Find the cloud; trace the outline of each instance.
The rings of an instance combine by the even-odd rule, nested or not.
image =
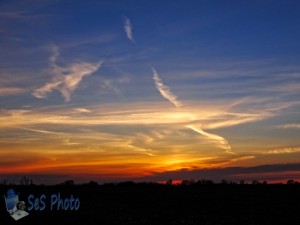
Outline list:
[[[53,50],[53,54],[49,59],[49,63],[54,76],[51,81],[39,88],[34,90],[32,94],[34,96],[37,98],[46,98],[47,94],[54,90],[58,90],[63,96],[66,102],[71,101],[71,95],[77,88],[83,78],[90,75],[99,69],[102,63],[103,62],[93,63],[82,62],[70,64],[64,67],[61,67],[56,64],[57,57],[59,56],[59,50],[57,46],[54,46],[52,50]]]
[[[224,107],[214,104],[207,106],[203,103],[177,108],[172,105],[166,108],[164,103],[155,103],[136,102],[132,103],[98,105],[90,106],[86,111],[84,105],[69,108],[65,105],[46,107],[33,107],[28,110],[0,110],[0,129],[4,135],[0,142],[0,156],[9,159],[13,155],[8,149],[20,150],[26,154],[38,155],[41,148],[45,154],[41,158],[41,162],[36,162],[30,169],[35,172],[47,167],[59,170],[59,168],[71,164],[79,165],[75,168],[66,168],[72,173],[76,174],[79,167],[87,165],[94,165],[98,172],[104,170],[108,173],[114,173],[120,177],[127,175],[131,173],[137,176],[148,173],[159,173],[170,170],[209,168],[240,164],[235,161],[246,160],[253,160],[252,154],[258,157],[262,155],[267,156],[264,150],[245,155],[239,155],[240,149],[236,149],[236,154],[227,154],[232,152],[227,140],[217,134],[212,134],[206,131],[205,127],[216,121],[227,121],[239,116],[238,111],[233,114],[224,113]],[[246,106],[240,116],[248,116],[252,118],[255,113],[261,113],[261,109],[254,109]],[[219,127],[236,126],[236,123],[220,123]],[[282,154],[291,152],[290,148],[276,152]],[[117,170],[105,168],[112,164],[116,166]],[[135,170],[129,167],[136,162]],[[244,120],[239,123],[243,124],[250,121]],[[0,171],[5,171],[6,167],[2,166]],[[274,150],[268,154],[276,154]],[[25,168],[19,167],[20,171]],[[84,112],[91,110],[88,114]],[[237,146],[233,138],[233,143]],[[243,179],[244,176],[237,179]]]
[[[74,108],[74,112],[77,113],[88,113],[93,112],[91,110],[84,108]]]
[[[0,87],[0,96],[15,95],[17,95],[25,92],[26,91],[22,88],[14,87]]]
[[[162,96],[173,104],[176,106],[174,107],[181,107],[182,105],[182,103],[181,102],[177,100],[177,96],[170,91],[169,87],[165,86],[159,76],[156,70],[153,67],[153,79],[154,79],[157,90],[161,93]],[[231,148],[227,140],[224,138],[220,136],[213,134],[207,132],[200,128],[196,128],[195,126],[190,125],[186,127],[189,128],[198,133],[214,141],[219,144],[217,145],[221,148],[226,150],[226,153],[233,153],[231,150]]]
[[[30,131],[35,132],[47,134],[63,134],[60,132],[56,132],[44,130],[34,129],[29,128],[19,127],[19,129]]]
[[[86,117],[80,117],[81,114],[75,113],[73,109],[71,111],[66,108],[61,106],[53,107],[51,110],[42,108],[32,108],[32,111],[26,111],[18,109],[10,110],[0,110],[2,117],[0,117],[0,127],[9,127],[20,124],[47,124],[52,121],[58,124],[83,125],[102,125],[109,124],[113,125],[117,124],[122,125],[168,125],[176,127],[180,126],[184,127],[190,125],[200,126],[202,130],[209,130],[237,126],[251,122],[258,121],[262,119],[259,115],[263,114],[267,109],[262,108],[254,109],[251,107],[245,107],[243,112],[226,113],[228,109],[224,109],[224,106],[210,103],[206,104],[205,102],[194,104],[190,108],[187,104],[184,108],[167,107],[162,103],[140,102],[121,104],[117,106],[112,103],[103,108],[103,106],[95,105],[91,108],[93,113]],[[264,118],[271,118],[277,114],[270,114]],[[245,118],[242,120],[238,119],[241,117]],[[247,113],[248,109],[252,113]]]
[[[300,129],[300,124],[286,124],[284,125],[280,125],[276,127],[281,128],[288,129],[291,128],[296,129]]]
[[[168,86],[164,85],[156,70],[154,68],[152,69],[153,73],[153,79],[155,83],[155,85],[157,89],[164,98],[166,99],[176,107],[181,107],[182,105],[182,103],[178,100],[176,95],[171,92]]]
[[[274,149],[266,151],[265,154],[288,154],[293,153],[300,152],[300,147],[286,147],[284,148]]]
[[[129,19],[129,18],[126,17],[124,23],[124,30],[127,37],[130,41],[134,42],[133,33],[133,28],[131,23]]]
[[[261,181],[266,180],[277,183],[280,182],[284,182],[289,179],[299,179],[300,164],[297,163],[293,164],[275,164],[263,165],[248,167],[238,167],[216,168],[210,168],[191,170],[184,169],[180,170],[156,173],[152,175],[135,178],[134,176],[130,179],[136,182],[146,181],[164,181],[169,179],[178,180],[185,180],[189,179],[202,180],[204,179],[218,182],[224,179],[231,181],[239,182],[241,180],[245,180],[250,183],[253,180],[257,180]],[[60,174],[54,173],[44,173],[40,171],[29,175],[37,184],[43,183],[44,184],[56,184],[68,179],[76,179],[76,181],[81,181],[88,182],[91,178],[92,174],[82,176],[68,175],[61,173]],[[10,180],[18,180],[24,175],[8,172],[12,169],[10,167],[7,173],[2,171],[1,175]],[[123,179],[119,177],[115,178],[100,176],[96,177],[100,181],[107,182],[107,179],[117,181],[128,180],[127,177]],[[11,167],[15,167],[15,162],[13,162]],[[36,158],[30,162],[33,163]],[[6,162],[8,161],[2,161],[1,163]]]
[[[115,79],[103,79],[101,83],[101,88],[102,88],[104,92],[112,92],[118,94],[122,93],[119,86],[124,83],[127,83],[131,80],[127,77],[121,77],[123,78]]]
[[[267,180],[273,182],[281,182],[290,179],[300,178],[299,174],[300,166],[299,162],[294,164],[275,164],[263,165],[248,167],[238,167],[216,168],[209,168],[193,170],[189,170],[185,169],[173,171],[158,173],[152,176],[148,177],[147,176],[148,180],[164,180],[171,179],[175,180],[190,179],[206,179],[213,180],[218,182],[223,179],[237,182],[241,180],[251,181],[254,180]]]
[[[50,66],[55,67],[56,67],[56,61],[60,53],[59,52],[59,47],[55,45],[52,46],[52,50],[53,54],[49,57],[49,62]]]
[[[237,125],[242,124],[259,121],[264,119],[269,118],[275,115],[274,113],[271,113],[267,111],[260,111],[262,112],[246,113],[224,113],[218,114],[217,113],[215,121],[213,117],[211,118],[211,122],[203,125],[204,130],[205,129],[216,129],[220,128],[236,126]],[[218,120],[223,117],[223,118],[227,118],[223,120]]]
[[[210,139],[215,141],[218,145],[218,147],[219,147],[226,150],[227,153],[233,153],[229,144],[227,140],[224,138],[220,136],[210,133],[206,132],[200,128],[196,128],[195,126],[190,126],[192,125],[188,126],[187,127],[200,134]]]

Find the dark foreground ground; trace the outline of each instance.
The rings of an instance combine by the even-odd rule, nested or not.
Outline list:
[[[13,220],[6,211],[3,196],[9,187],[7,186],[0,186],[0,224],[73,224],[83,224],[87,225],[92,224],[116,224],[120,225],[133,224],[139,225],[154,224],[191,224],[203,225],[214,224],[273,224],[300,224],[300,185],[224,185],[180,186],[158,186],[126,185],[124,186],[15,186],[12,188],[20,194],[20,200],[24,200],[28,206],[27,199],[30,193],[39,198],[42,193],[46,195],[46,209],[43,211],[29,211],[30,215],[18,221]],[[72,196],[79,197],[81,205],[78,211],[50,210],[50,195],[60,193],[63,198]]]

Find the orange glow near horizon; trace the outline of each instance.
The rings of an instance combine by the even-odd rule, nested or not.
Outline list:
[[[1,139],[0,156],[0,170],[2,174],[57,174],[78,176],[85,174],[101,177],[128,178],[146,177],[156,174],[161,174],[172,171],[208,169],[244,165],[252,166],[259,165],[257,159],[264,161],[268,159],[270,163],[275,163],[278,155],[287,155],[298,152],[300,148],[285,148],[281,150],[277,148],[267,148],[257,151],[248,151],[249,144],[229,139],[225,136],[218,134],[218,129],[230,127],[269,117],[270,113],[266,111],[247,113],[231,112],[226,104],[220,104],[217,108],[204,102],[201,109],[185,107],[181,108],[168,108],[160,104],[151,104],[143,108],[135,104],[121,108],[113,106],[105,108],[100,108],[65,110],[59,107],[50,109],[12,110],[2,113],[0,128],[2,133],[6,132],[5,137]]]

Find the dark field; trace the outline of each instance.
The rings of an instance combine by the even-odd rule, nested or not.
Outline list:
[[[1,201],[0,202],[0,224],[87,224],[116,224],[120,225],[133,224],[139,225],[148,224],[197,224],[201,225],[216,224],[273,224],[300,224],[300,185],[206,185],[178,186],[156,185],[136,185],[106,186],[89,185],[83,186],[0,186]],[[29,211],[30,215],[18,221],[13,220],[6,211],[3,196],[9,187],[20,193],[20,200],[25,201],[28,208],[27,199],[30,193],[37,197],[45,193],[47,197],[45,201],[47,208],[43,211]],[[60,193],[62,198],[71,197],[71,193],[74,197],[79,197],[81,205],[78,211],[50,210],[50,195]]]

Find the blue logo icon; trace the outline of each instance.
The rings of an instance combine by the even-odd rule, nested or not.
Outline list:
[[[6,208],[8,212],[15,221],[16,219],[16,221],[28,215],[30,214],[24,210],[26,210],[26,206],[24,201],[19,201],[19,194],[16,194],[14,190],[13,189],[9,189],[6,196],[4,195],[5,202],[6,206]]]

